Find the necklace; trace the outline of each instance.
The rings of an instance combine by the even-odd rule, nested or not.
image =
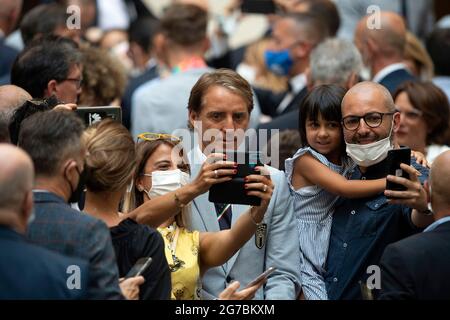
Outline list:
[[[175,253],[176,253],[176,249],[180,230],[180,228],[174,224],[168,227],[167,228],[167,232],[168,230],[166,237],[168,241],[168,245],[167,246],[170,251],[173,260],[173,264],[169,264],[169,268],[171,272],[175,272],[184,266],[185,262],[178,258]]]

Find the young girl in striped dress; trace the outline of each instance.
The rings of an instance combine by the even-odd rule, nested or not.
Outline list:
[[[316,88],[306,96],[301,106],[299,126],[300,135],[302,140],[302,146],[293,157],[285,161],[286,174],[294,200],[294,206],[299,234],[301,257],[300,265],[302,280],[302,291],[306,299],[327,300],[327,295],[323,275],[328,250],[334,207],[336,202],[340,196],[348,198],[360,198],[378,194],[385,189],[385,179],[360,181],[346,179],[354,165],[351,159],[346,155],[341,123],[341,102],[346,91],[342,88],[332,85],[323,85]]]

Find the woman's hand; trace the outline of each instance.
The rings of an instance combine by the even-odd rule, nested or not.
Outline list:
[[[415,158],[417,163],[423,166],[423,167],[430,168],[430,165],[426,159],[425,155],[422,153],[418,151],[411,150],[411,157],[413,157]]]
[[[144,283],[145,279],[141,276],[136,276],[138,277],[133,277],[125,279],[126,278],[120,278],[119,281],[119,285],[122,292],[122,293],[127,300],[137,300],[139,299],[140,285]]]
[[[263,166],[258,166],[254,168],[262,174],[258,175],[250,175],[245,178],[246,183],[244,187],[247,191],[247,195],[252,195],[261,198],[261,202],[260,206],[254,206],[252,211],[255,213],[253,217],[257,222],[262,220],[270,202],[273,193],[274,185],[271,180],[269,171]]]
[[[212,185],[224,182],[231,180],[233,175],[237,173],[237,163],[229,161],[223,161],[227,157],[221,153],[213,153],[208,156],[206,161],[203,164],[201,169],[199,173],[195,179],[191,184],[195,186],[196,190],[201,194],[207,192]]]

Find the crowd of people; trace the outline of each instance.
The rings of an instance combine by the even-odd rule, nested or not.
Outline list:
[[[240,1],[232,1],[221,15],[213,10],[209,1],[173,0],[159,13],[147,0],[71,0],[35,1],[31,6],[20,0],[0,0],[0,299],[12,299],[267,300],[450,299],[450,214],[450,25],[435,20],[432,0],[410,1],[274,0],[276,12],[264,15],[269,27],[258,39],[235,48],[229,44],[230,28],[246,15],[240,11]],[[77,108],[120,107],[120,118],[98,117],[93,122],[79,116]],[[233,151],[262,154],[261,162],[250,164],[253,173],[236,178],[241,163],[230,156]],[[230,203],[210,202],[217,186],[236,181]],[[411,150],[411,160],[390,173],[393,150]],[[132,273],[142,257],[151,262],[142,272]],[[258,200],[259,205],[241,204],[242,195]],[[80,9],[80,17],[74,16],[73,5]],[[273,266],[270,275],[257,277]]]

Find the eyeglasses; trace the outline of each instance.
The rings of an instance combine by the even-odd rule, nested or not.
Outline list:
[[[354,115],[347,116],[342,119],[342,124],[344,128],[348,130],[353,131],[358,129],[360,125],[360,120],[363,119],[367,126],[371,128],[376,128],[380,126],[382,124],[383,118],[386,115],[392,115],[396,112],[385,113],[377,112],[372,112],[366,114],[362,116],[352,116]]]
[[[137,135],[137,141],[138,143],[140,139],[143,140],[148,141],[163,140],[167,140],[171,141],[175,143],[179,143],[183,140],[181,138],[173,135],[161,133],[157,133],[145,132]]]
[[[406,119],[411,120],[416,120],[422,116],[423,114],[424,113],[420,110],[402,111],[398,109],[395,110],[400,113],[400,114],[405,116]]]
[[[81,86],[83,82],[83,78],[67,78],[61,81],[71,81],[76,82],[77,89],[81,88]]]

